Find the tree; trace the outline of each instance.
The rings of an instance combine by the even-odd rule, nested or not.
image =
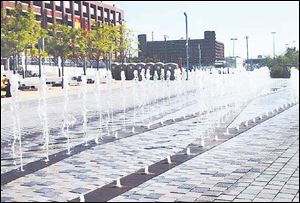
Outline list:
[[[87,39],[88,47],[89,47],[87,51],[88,55],[88,58],[91,60],[96,60],[97,62],[97,70],[99,70],[99,62],[102,56],[103,57],[104,57],[105,47],[106,46],[105,41],[107,37],[103,35],[108,34],[110,33],[104,32],[103,26],[96,25],[94,29],[90,30],[88,40]]]
[[[23,52],[29,48],[34,49],[35,45],[38,43],[38,39],[42,36],[44,32],[40,25],[35,19],[35,15],[29,7],[27,12],[23,12],[22,5],[18,5],[13,9],[11,11],[11,15],[7,18],[5,11],[1,9],[1,57],[8,57],[13,56],[15,60],[19,54]],[[17,62],[17,66],[19,66],[19,62]],[[15,70],[16,66],[14,66],[14,74]]]
[[[57,57],[61,57],[62,63],[61,62],[62,70],[62,87],[63,89],[64,71],[64,66],[65,60],[70,58],[72,55],[73,46],[74,46],[72,41],[74,37],[73,29],[71,28],[66,25],[58,24],[54,24],[48,29],[49,33],[49,37],[47,38],[47,42],[45,47],[48,53],[53,56],[57,58]]]
[[[124,62],[124,58],[129,54],[129,55],[134,53],[138,51],[137,47],[135,43],[135,37],[132,31],[129,29],[124,25],[115,26],[117,30],[118,28],[120,35],[118,38],[118,46],[117,50],[120,54],[121,56],[121,60],[122,64]]]
[[[296,48],[289,48],[285,51],[287,52],[283,55],[278,56],[274,58],[269,58],[271,57],[266,58],[265,65],[269,67],[271,77],[278,78],[278,77],[283,78],[289,78],[290,76],[290,67],[294,66],[298,68],[299,68],[299,50],[296,50]]]

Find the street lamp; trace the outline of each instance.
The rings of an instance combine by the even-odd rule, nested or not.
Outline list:
[[[201,67],[201,51],[200,42],[198,45],[199,59],[199,70]]]
[[[189,65],[188,54],[189,56],[188,51],[188,28],[187,15],[185,11],[184,13],[185,17],[186,31],[186,73],[187,75],[186,80],[188,80],[188,75]]]
[[[40,78],[42,73],[41,72],[42,66],[41,68],[42,64],[41,51],[44,51],[44,39],[42,36],[38,41],[38,53],[39,59],[38,57],[39,65],[39,78]]]
[[[246,39],[246,43],[247,57],[247,61],[249,58],[248,45],[248,38],[250,37],[246,36],[245,39]]]
[[[275,36],[276,32],[271,32],[271,33],[273,36],[273,58],[275,58]]]
[[[235,57],[234,52],[234,41],[237,40],[237,38],[230,38],[232,39],[229,39],[233,41],[233,57]]]
[[[165,47],[165,52],[164,61],[166,64],[167,60],[167,52],[166,39],[169,37],[166,35],[164,35],[164,43],[165,41],[164,45],[165,43],[164,47],[165,45],[164,49]]]

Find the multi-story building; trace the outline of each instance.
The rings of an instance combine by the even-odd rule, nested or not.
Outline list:
[[[79,28],[90,29],[93,22],[98,23],[106,23],[114,25],[122,24],[124,17],[124,12],[123,10],[110,5],[106,4],[101,1],[1,1],[1,8],[7,9],[6,10],[7,15],[9,15],[12,8],[19,4],[24,7],[24,12],[29,6],[35,14],[36,20],[41,22],[42,27],[47,27],[47,25],[58,23],[65,23],[74,28]]]
[[[138,55],[141,61],[146,58],[154,58],[160,61],[165,62],[170,62],[186,64],[186,40],[176,40],[154,41],[147,41],[147,38],[145,34],[138,35],[139,47],[140,51]],[[224,60],[224,44],[220,42],[216,41],[216,36],[214,31],[204,31],[204,39],[189,39],[189,63],[193,65],[199,65],[199,58],[201,58],[201,65],[214,65],[216,61]],[[198,50],[200,45],[200,51]]]
[[[92,25],[95,23],[105,23],[113,25],[123,24],[124,18],[124,11],[121,9],[115,7],[115,5],[110,5],[106,4],[101,1],[1,1],[1,8],[5,9],[6,13],[8,16],[11,14],[11,10],[18,5],[21,5],[23,8],[23,12],[26,12],[28,8],[31,8],[35,15],[36,20],[40,22],[43,28],[47,28],[49,25],[57,23],[66,24],[71,27],[75,29],[83,28],[82,29],[90,30]],[[7,68],[7,59],[1,59],[1,65],[5,63],[5,68]],[[112,57],[116,59],[117,55],[116,53]]]

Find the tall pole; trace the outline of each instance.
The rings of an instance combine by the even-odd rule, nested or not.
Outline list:
[[[199,59],[199,68],[201,68],[201,51],[200,42],[198,45]]]
[[[271,33],[273,36],[273,58],[275,58],[275,36],[276,32],[271,32]]]
[[[167,35],[164,35],[164,46],[165,52],[164,61],[166,64],[167,58],[167,54],[166,41]]]
[[[249,58],[248,45],[248,36],[244,37],[246,38],[246,42],[247,56],[247,61]]]
[[[152,41],[154,41],[154,32],[152,30]]]
[[[186,31],[186,73],[187,75],[186,80],[188,80],[188,75],[189,65],[189,61],[188,57],[189,55],[188,50],[189,52],[188,47],[188,28],[187,15],[185,11],[184,13],[185,17]]]
[[[234,44],[235,46],[234,41],[238,39],[236,38],[231,38],[231,39],[233,42],[233,57],[235,57],[234,52]]]

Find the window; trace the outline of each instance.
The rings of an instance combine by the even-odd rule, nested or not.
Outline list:
[[[56,22],[62,24],[63,23],[62,19],[56,19]]]
[[[53,22],[53,18],[51,17],[47,17],[47,21],[48,23],[52,23]]]
[[[95,15],[96,13],[96,11],[95,13],[96,9],[92,7],[90,7],[90,13],[91,15]]]
[[[87,7],[86,5],[82,5],[82,12],[85,13],[87,12],[86,6]]]
[[[41,21],[41,15],[35,15],[35,19],[38,21]]]
[[[56,6],[56,11],[58,11],[62,12],[62,7],[60,6]]]
[[[41,1],[33,1],[33,5],[41,7],[42,3]]]
[[[7,15],[11,15],[11,9],[6,9],[6,13]]]
[[[51,5],[50,1],[45,1],[45,8],[51,9]],[[49,2],[49,3],[48,4],[48,2]]]
[[[63,1],[64,5],[64,6],[66,9],[70,9],[70,1]]]
[[[97,16],[101,16],[101,12],[100,7],[98,7],[97,12]]]
[[[19,1],[26,4],[29,4],[31,2],[29,1]]]
[[[75,11],[79,11],[79,4],[75,2],[74,5],[74,9]]]

